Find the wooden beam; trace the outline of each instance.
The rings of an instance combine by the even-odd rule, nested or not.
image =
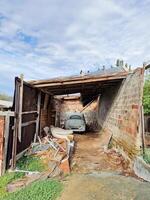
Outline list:
[[[141,123],[141,128],[142,136],[141,134],[142,138],[142,142],[143,154],[145,153],[145,135],[144,122],[144,115],[143,106],[141,106],[141,119],[140,117]]]
[[[18,124],[19,122],[18,117],[19,107],[18,109],[19,101],[18,103],[19,97],[19,83],[16,78],[15,91],[15,113],[14,124],[13,139],[12,155],[12,159],[11,166],[12,169],[15,169],[16,165],[16,159],[17,145],[18,129]]]
[[[4,142],[5,140],[4,145],[3,160],[3,170],[2,172],[4,175],[6,168],[7,155],[8,145],[9,131],[10,119],[10,115],[6,115],[5,118],[5,127],[4,138],[5,138]]]
[[[27,112],[22,112],[22,115],[29,114],[33,114],[39,112],[37,111],[25,111]]]
[[[36,123],[36,120],[32,120],[32,121],[22,123],[21,126],[22,127],[28,126],[32,124]]]
[[[22,123],[22,113],[23,99],[23,75],[21,75],[20,78],[21,82],[20,86],[19,99],[19,114],[18,112],[19,117],[18,132],[18,137],[19,141],[21,141],[22,129],[21,131],[22,127],[21,125]]]
[[[40,89],[41,92],[42,90],[42,92],[47,94],[51,96],[53,96],[53,93],[50,92],[46,89]]]
[[[72,81],[83,80],[94,79],[106,77],[113,77],[111,76],[117,77],[122,76],[126,77],[129,73],[130,72],[126,72],[122,71],[123,72],[117,72],[109,74],[110,73],[106,74],[108,73],[104,74],[97,74],[93,75],[89,74],[82,76],[81,75],[77,76],[62,77],[62,78],[60,77],[51,79],[43,80],[39,80],[29,81],[30,84],[35,85],[41,84],[52,83],[56,83],[60,82],[59,83]]]
[[[56,86],[68,85],[75,84],[88,83],[104,81],[113,80],[118,80],[122,79],[126,77],[125,75],[122,75],[118,76],[112,76],[102,77],[96,78],[98,77],[85,79],[70,81],[65,81],[53,83],[54,82],[50,83],[47,83],[35,84],[34,87],[39,88],[49,87]]]
[[[47,94],[45,94],[44,105],[43,109],[46,110],[48,105],[49,99],[49,95]]]
[[[40,116],[41,102],[41,92],[39,92],[38,96],[37,109],[38,117],[37,115],[36,126],[36,130],[34,138],[34,142],[36,142],[37,136],[38,138],[39,130],[39,126]]]

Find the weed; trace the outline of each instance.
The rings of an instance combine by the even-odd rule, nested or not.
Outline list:
[[[33,183],[25,188],[10,194],[4,198],[2,199],[5,200],[37,200],[41,199],[48,200],[55,200],[60,194],[62,190],[62,184],[59,182],[55,180],[45,180],[43,181],[38,181]]]
[[[20,178],[24,176],[24,173],[20,173],[10,172],[11,173],[7,172],[2,176],[0,178],[0,199],[3,199],[3,197],[7,196],[8,193],[7,192],[6,187],[8,183],[12,182],[12,181]]]
[[[42,172],[42,171],[46,170],[46,166],[45,165],[39,157],[31,156],[23,156],[17,163],[17,168],[21,169],[21,170],[36,171]]]
[[[146,148],[145,151],[145,155],[144,153],[143,157],[146,163],[150,164],[150,149]]]
[[[45,166],[40,158],[31,156],[23,156],[22,158],[18,160],[17,164],[17,168],[21,169],[22,170],[34,171],[38,171],[40,172],[46,170],[46,166]],[[0,200],[4,198],[4,197],[8,195],[8,193],[6,189],[8,183],[9,183],[17,179],[22,178],[25,174],[26,173],[18,172],[7,172],[1,177],[0,178]]]

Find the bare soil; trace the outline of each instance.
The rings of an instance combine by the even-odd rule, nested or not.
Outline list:
[[[119,154],[112,150],[107,150],[106,147],[110,138],[110,135],[102,135],[91,133],[84,135],[75,135],[76,146],[72,161],[72,175],[67,177],[64,186],[64,190],[59,200],[150,200],[150,183],[144,182],[145,181],[130,176],[134,176],[134,173],[129,169],[127,164],[123,157]]]
[[[105,135],[100,135],[96,133],[88,133],[83,135],[77,134],[75,136],[75,151],[73,156],[71,165],[72,167],[72,172],[75,173],[89,173],[97,171],[116,171],[121,173],[125,173],[130,170],[128,170],[128,168],[127,164],[122,156],[114,151],[115,150],[107,150],[106,147],[108,144],[110,137],[111,136]]]

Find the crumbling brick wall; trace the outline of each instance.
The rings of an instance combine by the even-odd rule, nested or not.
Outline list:
[[[108,132],[112,134],[112,145],[121,151],[124,156],[130,160],[141,153],[142,144],[141,127],[141,110],[142,102],[143,86],[144,74],[144,70],[140,68],[138,68],[132,73],[127,76],[127,77],[122,83],[115,97],[112,105],[107,116],[103,125],[103,129],[102,131],[103,133]]]
[[[4,116],[0,116],[0,177],[2,175],[3,165],[2,167],[3,163],[3,157],[4,143],[4,133],[5,121],[5,117]]]

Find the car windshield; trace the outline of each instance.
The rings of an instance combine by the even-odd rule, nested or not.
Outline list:
[[[82,119],[81,116],[77,115],[74,115],[70,116],[70,119],[77,119],[81,120]]]

